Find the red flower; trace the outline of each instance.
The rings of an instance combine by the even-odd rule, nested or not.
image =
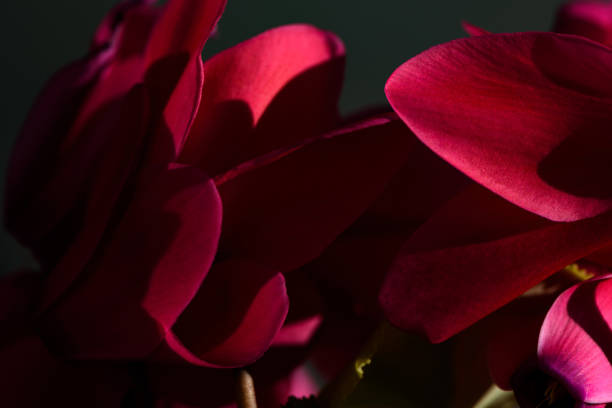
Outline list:
[[[553,31],[561,33],[573,34],[589,38],[609,46],[612,45],[612,4],[606,1],[594,0],[577,0],[568,3],[559,8],[557,15],[557,20]]]
[[[432,150],[485,188],[474,185],[450,201],[413,235],[401,250],[383,288],[381,300],[390,320],[399,326],[423,331],[434,341],[444,340],[513,299],[557,270],[583,257],[609,262],[609,246],[612,242],[612,160],[612,139],[607,135],[612,119],[612,90],[609,86],[612,66],[612,52],[609,48],[580,37],[547,33],[520,33],[480,36],[458,40],[432,48],[402,65],[390,78],[386,91],[391,104],[411,130]]]
[[[28,389],[51,389],[45,404],[61,395],[50,375],[81,388],[73,403],[85,407],[107,383],[115,401],[153,397],[167,402],[209,406],[227,403],[234,376],[227,368],[253,364],[271,345],[290,349],[291,359],[271,350],[259,375],[264,385],[262,395],[287,396],[287,377],[300,362],[321,319],[319,309],[307,307],[305,313],[291,316],[283,328],[292,296],[292,311],[300,308],[303,285],[287,290],[296,269],[309,265],[356,221],[375,220],[383,227],[403,213],[389,203],[389,194],[403,196],[404,190],[394,179],[415,176],[414,162],[445,169],[446,165],[420,147],[395,115],[381,115],[340,127],[336,108],[344,60],[344,47],[333,34],[302,24],[273,29],[202,62],[199,53],[225,6],[223,0],[171,0],[161,9],[146,1],[122,3],[106,18],[97,32],[89,55],[54,75],[34,106],[14,150],[7,180],[6,224],[13,233],[41,262],[44,277],[34,279],[38,289],[12,298],[29,306],[23,313],[10,314],[16,328],[0,340],[7,379],[3,379],[4,394],[21,400]],[[44,361],[36,381],[29,381],[24,356],[41,355]],[[88,373],[101,365],[109,375],[90,384]],[[174,391],[197,380],[197,395]],[[171,384],[162,367],[177,365]],[[439,192],[432,192],[431,201],[437,203]],[[412,205],[406,196],[398,203]],[[402,220],[412,228],[415,220]]]
[[[565,290],[555,290],[556,293],[525,296],[515,301],[486,320],[491,336],[488,341],[488,357],[490,370],[496,383],[503,388],[514,389],[516,397],[521,406],[536,406],[540,404],[551,406],[564,404],[568,406],[604,406],[612,401],[612,375],[608,356],[610,340],[609,320],[611,311],[609,298],[610,284],[610,275],[601,275],[596,278],[576,284]],[[586,267],[589,272],[595,270],[590,265]]]

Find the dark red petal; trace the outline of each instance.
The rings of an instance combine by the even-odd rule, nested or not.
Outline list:
[[[344,64],[344,47],[338,38],[329,32],[305,25],[290,25],[270,30],[216,55],[204,64],[205,83],[204,92],[205,96],[180,161],[198,166],[213,175],[226,171],[242,162],[273,150],[296,142],[330,129],[337,122],[337,101],[341,89]]]
[[[18,220],[24,210],[23,206],[30,202],[47,178],[50,167],[54,165],[54,156],[59,148],[90,88],[108,62],[110,53],[102,53],[95,56],[78,61],[57,72],[49,81],[39,96],[26,119],[23,129],[16,142],[8,165],[5,196],[5,221],[9,230],[25,245],[33,245],[38,237]]]
[[[508,302],[559,269],[612,242],[612,213],[574,223],[553,223],[518,208],[482,188],[473,187],[451,201],[418,230],[401,250],[381,290],[380,301],[390,321],[399,327],[424,332],[434,343],[445,340]]]
[[[167,340],[168,348],[160,350],[160,359],[178,358],[194,364],[227,367],[244,366],[257,360],[269,347],[286,319],[289,305],[283,275],[248,261],[231,260],[215,264],[193,300],[177,321],[173,328],[174,335]]]
[[[130,379],[126,370],[102,363],[83,364],[61,361],[52,355],[38,337],[24,337],[18,342],[0,348],[0,393],[2,397],[2,405],[8,407],[32,408],[46,406],[73,408],[90,407],[119,407],[130,385]]]
[[[527,296],[517,299],[494,314],[487,318],[486,324],[488,325],[487,356],[491,378],[501,388],[507,390],[512,389],[510,380],[517,370],[531,358],[535,358],[537,350],[537,344],[541,326],[547,311],[554,300],[554,296]]]
[[[560,7],[558,11],[554,31],[562,33],[579,35],[600,42],[609,46],[612,45],[612,3],[601,1],[582,0],[578,1],[572,1]]]
[[[611,274],[605,277],[588,281],[570,288],[559,296],[547,314],[541,329],[538,345],[538,359],[541,367],[546,371],[563,382],[575,398],[590,404],[600,404],[612,401],[612,368],[610,361],[612,354],[612,285]]]
[[[287,271],[295,269],[316,257],[344,230],[361,215],[383,190],[394,174],[401,169],[416,141],[403,124],[394,118],[380,117],[359,124],[253,160],[239,166],[218,180],[219,190],[223,200],[225,218],[220,250],[233,256],[252,258],[276,270]]]
[[[393,107],[419,138],[440,156],[478,182],[519,206],[552,220],[569,221],[591,217],[612,209],[612,160],[612,142],[608,130],[612,122],[612,50],[583,38],[547,33],[521,33],[497,35],[484,35],[455,41],[435,47],[410,60],[396,70],[387,83],[386,92]]]
[[[54,302],[73,282],[82,271],[90,260],[105,231],[113,221],[113,212],[126,182],[137,166],[142,154],[141,149],[145,139],[145,133],[148,129],[148,101],[144,87],[136,86],[125,99],[118,120],[106,149],[108,153],[97,165],[91,176],[89,194],[83,199],[85,207],[83,217],[78,219],[78,210],[73,210],[77,218],[73,222],[86,227],[75,230],[75,235],[66,237],[72,243],[61,257],[48,276],[39,308],[44,309]],[[45,198],[61,192],[63,187],[70,186],[68,182],[62,185],[61,180],[73,177],[73,172],[78,172],[78,160],[65,162],[65,169],[56,180],[61,184],[53,183]],[[61,252],[52,256],[62,255],[61,247],[52,242],[47,242],[47,247]],[[37,222],[36,218],[30,217],[30,222]],[[47,214],[39,210],[38,214]]]
[[[158,346],[170,328],[195,295],[215,256],[221,221],[221,208],[219,197],[212,181],[194,168],[172,165],[159,172],[156,177],[142,182],[136,190],[121,220],[113,231],[108,231],[104,242],[80,278],[44,317],[46,337],[65,353],[75,357],[116,358],[138,358],[146,356]]]

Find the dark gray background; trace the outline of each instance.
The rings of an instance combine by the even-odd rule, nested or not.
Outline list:
[[[440,0],[436,1],[394,0],[266,0],[231,0],[221,21],[219,35],[206,46],[205,54],[210,55],[269,28],[289,23],[306,22],[334,31],[345,41],[348,58],[346,77],[341,106],[343,112],[384,101],[383,87],[387,77],[402,62],[433,45],[464,36],[459,22],[466,20],[494,32],[546,30],[551,26],[556,8],[563,0],[522,0],[518,1],[488,0]],[[0,168],[2,172],[0,191],[3,191],[4,172],[12,144],[30,105],[47,78],[62,65],[82,55],[87,49],[91,35],[100,19],[117,0],[12,0],[3,2],[0,14],[3,45],[0,77],[3,81],[2,116],[2,137],[0,141]],[[20,266],[33,264],[27,252],[19,247],[3,229],[0,234],[0,275]]]

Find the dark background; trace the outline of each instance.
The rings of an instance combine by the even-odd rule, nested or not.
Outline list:
[[[383,86],[387,78],[396,67],[409,58],[433,45],[464,36],[460,23],[464,19],[493,32],[546,30],[551,26],[556,8],[563,0],[522,0],[518,1],[466,0],[423,1],[407,0],[230,0],[219,27],[219,36],[207,44],[205,55],[211,55],[269,28],[289,23],[306,22],[334,31],[345,41],[348,57],[346,77],[341,104],[342,111],[346,113],[357,108],[384,102]],[[7,0],[0,7],[0,36],[3,46],[0,66],[2,83],[2,137],[0,141],[0,192],[4,186],[4,173],[11,147],[30,105],[48,77],[62,65],[84,54],[88,47],[90,37],[101,18],[117,0]],[[20,266],[33,264],[27,252],[18,246],[3,228],[0,234],[0,275]]]

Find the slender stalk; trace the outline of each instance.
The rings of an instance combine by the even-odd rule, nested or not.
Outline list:
[[[374,332],[362,348],[356,357],[342,373],[322,390],[319,395],[318,402],[321,408],[338,408],[343,405],[362,379],[364,374],[364,368],[371,363],[372,358],[385,337],[385,333],[391,326],[384,320]]]
[[[257,406],[254,383],[252,376],[244,369],[239,371],[238,376],[236,390],[236,396],[237,404],[238,408],[257,408]]]

